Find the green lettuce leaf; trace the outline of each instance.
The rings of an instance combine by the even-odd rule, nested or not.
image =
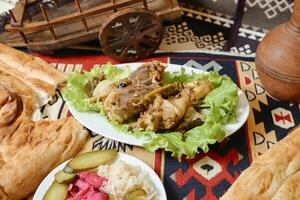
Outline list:
[[[75,72],[71,73],[68,78],[67,85],[66,89],[62,92],[64,97],[71,105],[73,107],[80,111],[93,111],[98,112],[104,114],[103,106],[101,102],[91,103],[87,95],[84,90],[84,87],[89,80],[93,77],[100,75],[102,72],[106,78],[111,80],[116,81],[126,77],[131,73],[130,67],[125,67],[121,69],[113,66],[111,63],[107,63],[99,67],[95,67],[88,72],[84,71],[83,73]]]
[[[173,156],[179,159],[184,155],[191,159],[195,157],[196,153],[201,149],[206,153],[209,149],[208,145],[216,143],[217,141],[220,142],[224,139],[225,135],[225,131],[223,129],[223,125],[217,123],[213,123],[207,122],[202,125],[194,128],[183,134],[178,132],[164,133],[156,134],[152,137],[150,141],[144,144],[145,149],[152,152],[160,148],[165,149],[163,150],[172,152],[172,156]]]
[[[106,79],[112,80],[113,81],[117,81],[121,79],[125,78],[129,76],[131,72],[131,70],[128,66],[121,68],[114,67],[111,63],[108,63],[103,65],[99,68],[101,72],[105,75]]]
[[[212,91],[204,98],[203,103],[201,106],[210,108],[210,111],[207,116],[207,121],[215,122],[219,122],[223,124],[225,124],[229,122],[233,122],[236,118],[235,109],[239,99],[237,92],[238,92],[237,86],[234,83],[229,77],[224,77],[219,87],[216,88]]]
[[[91,104],[84,90],[85,85],[91,77],[98,76],[101,72],[100,68],[94,68],[89,72],[85,72],[82,74],[78,72],[74,72],[69,75],[66,88],[63,91],[63,95],[64,97],[71,105],[73,107],[80,111],[90,111],[101,112],[103,109],[102,103],[98,102]]]
[[[181,68],[181,70],[180,71],[171,73],[172,72],[165,72],[163,75],[163,80],[164,80],[166,84],[177,82],[187,83],[190,82],[197,80],[204,80],[208,78],[209,74],[203,73],[198,73],[198,74],[193,72],[191,75],[187,75],[185,69],[186,68]]]
[[[149,141],[143,145],[145,149],[151,152],[153,152],[156,150],[161,148],[165,150],[165,151],[169,151],[172,152],[172,156],[177,158],[180,159],[182,155],[185,155],[187,151],[185,141],[183,141],[183,136],[181,133],[177,132],[172,132],[170,133],[157,133],[153,135]]]
[[[201,149],[206,153],[209,149],[209,144],[213,144],[217,142],[221,142],[225,137],[225,133],[223,125],[217,122],[213,122],[205,121],[206,122],[202,125],[194,128],[185,133],[186,139],[185,141],[188,146],[188,150],[187,150],[186,154],[188,158],[194,158],[196,154]]]
[[[222,76],[215,72],[187,74],[183,68],[178,72],[174,73],[164,72],[163,77],[165,83],[171,83],[179,81],[186,83],[198,80],[209,80],[215,88],[207,95],[199,106],[201,108],[205,108],[207,112],[204,124],[194,128],[183,134],[179,132],[160,133],[156,133],[149,131],[141,131],[137,130],[133,132],[128,130],[128,125],[124,124],[119,124],[109,120],[101,102],[91,103],[84,91],[84,86],[91,77],[96,76],[102,73],[107,77],[105,78],[115,81],[127,77],[131,72],[129,67],[121,68],[114,67],[110,62],[100,68],[98,67],[94,68],[89,72],[85,72],[81,74],[77,72],[72,73],[69,77],[66,89],[63,92],[64,98],[68,100],[73,107],[80,111],[93,111],[98,112],[108,120],[118,131],[133,135],[138,138],[147,138],[148,140],[144,145],[145,149],[152,152],[161,148],[172,153],[173,156],[180,159],[184,154],[189,158],[194,158],[196,154],[202,149],[206,153],[209,149],[209,145],[223,140],[225,136],[224,126],[226,123],[234,121],[236,119],[235,108],[238,102],[237,87],[229,77]]]

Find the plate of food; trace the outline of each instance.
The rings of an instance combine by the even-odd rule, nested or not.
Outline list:
[[[90,71],[81,73],[76,72],[69,75],[67,86],[63,92],[64,97],[72,114],[79,122],[92,131],[108,138],[133,145],[144,146],[149,152],[161,148],[173,152],[173,156],[180,157],[185,154],[192,159],[201,148],[205,153],[209,149],[208,145],[221,141],[241,128],[247,119],[249,112],[249,105],[247,99],[243,93],[229,77],[221,75],[215,72],[205,72],[198,69],[172,64],[165,64],[157,61],[146,63],[134,63],[114,65],[110,63],[94,68]]]
[[[165,200],[167,199],[164,187],[160,179],[157,175],[148,165],[134,157],[123,153],[119,153],[114,150],[96,150],[98,151],[87,152],[79,155],[63,163],[54,169],[42,182],[38,188],[32,200],[74,200],[78,199],[103,200]]]

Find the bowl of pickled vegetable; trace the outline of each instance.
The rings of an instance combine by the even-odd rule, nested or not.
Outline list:
[[[146,164],[142,161],[134,157],[124,153],[120,153],[114,150],[98,150],[80,154],[72,159],[63,163],[53,170],[42,182],[34,195],[33,200],[110,200],[165,200],[167,199],[164,187],[160,179],[154,171]]]

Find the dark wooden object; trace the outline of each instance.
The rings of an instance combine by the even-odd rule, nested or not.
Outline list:
[[[158,47],[161,42],[163,37],[164,29],[158,17],[150,11],[145,9],[127,9],[116,13],[109,17],[109,19],[103,24],[99,34],[101,46],[105,54],[117,60],[123,60],[132,61],[144,58],[151,56]]]
[[[234,23],[231,29],[231,31],[226,43],[223,48],[224,51],[230,51],[231,47],[233,47],[234,43],[235,43],[238,36],[239,30],[239,29],[241,26],[244,14],[244,10],[246,5],[246,0],[238,0],[238,2],[234,18]]]
[[[268,33],[265,36],[258,47],[256,54],[256,66],[259,77],[264,87],[271,95],[280,100],[297,103],[300,103],[300,0],[295,0],[293,14],[290,21],[287,22],[276,27]]]
[[[144,8],[143,12],[148,18],[164,20],[171,20],[180,17],[180,9],[176,0],[88,0],[74,0],[74,2],[59,6],[59,2],[56,0],[56,8],[49,9],[44,7],[41,0],[20,0],[15,8],[11,12],[12,22],[4,28],[12,34],[6,34],[0,41],[8,45],[15,47],[26,47],[31,50],[40,51],[50,51],[85,42],[98,39],[100,27],[102,27],[101,31],[108,36],[107,32],[108,28],[103,27],[103,23],[109,25],[112,20],[110,16],[121,17],[117,13],[121,12],[125,16],[124,9],[137,9]],[[31,16],[29,20],[25,20],[24,14],[27,7],[40,3],[40,13],[34,16]],[[157,49],[159,44],[152,43],[150,48],[146,50],[149,57],[153,48]],[[121,58],[116,57],[116,54],[110,54],[122,61],[128,61],[133,59],[131,58],[125,59],[126,55]],[[154,29],[147,29],[157,33],[158,30],[164,31],[162,29]],[[106,48],[110,46],[105,45],[105,52],[109,52]],[[136,27],[131,27],[131,34]],[[152,41],[161,42],[160,38]],[[161,37],[162,32],[157,36]],[[141,58],[140,55],[135,58]],[[141,14],[140,10],[136,11]],[[140,51],[138,54],[143,55]],[[15,13],[23,13],[21,15]],[[157,23],[161,23],[159,20]]]

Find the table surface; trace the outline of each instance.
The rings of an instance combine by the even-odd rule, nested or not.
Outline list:
[[[213,70],[222,74],[226,74],[232,78],[247,96],[250,106],[250,112],[248,120],[243,127],[234,134],[220,143],[211,146],[209,153],[200,152],[195,158],[190,160],[184,159],[180,162],[173,158],[169,152],[165,152],[160,150],[154,153],[147,152],[142,148],[114,141],[99,135],[93,136],[84,147],[83,151],[89,151],[99,149],[104,149],[115,148],[119,151],[128,153],[142,160],[154,169],[163,182],[169,199],[175,200],[190,199],[218,199],[230,186],[243,170],[249,166],[252,160],[270,148],[300,122],[300,114],[299,105],[291,104],[278,101],[267,94],[257,75],[253,57],[248,57],[227,55],[212,53],[166,53],[164,54],[156,54],[154,58],[163,62],[183,65],[209,71]],[[98,66],[109,61],[116,63],[116,62],[102,55],[75,55],[51,57],[36,55],[51,63],[58,69],[69,73],[73,71],[89,70],[94,66]],[[63,117],[70,115],[65,102],[61,99],[61,95],[58,91],[56,102],[47,105],[43,110],[43,115],[53,119]]]
[[[264,89],[258,77],[255,69],[254,58],[234,55],[225,55],[221,53],[171,53],[167,54],[156,54],[155,59],[176,64],[181,64],[206,70],[213,70],[223,74],[227,74],[234,80],[247,96],[251,107],[248,121],[241,129],[221,143],[211,146],[211,150],[207,154],[199,153],[195,159],[178,161],[171,157],[170,153],[162,151],[151,153],[147,152],[142,148],[110,140],[101,136],[94,136],[86,144],[83,151],[87,151],[99,149],[116,148],[120,151],[133,155],[142,160],[152,167],[161,178],[168,194],[168,199],[176,200],[187,199],[217,199],[224,193],[244,169],[246,169],[255,158],[270,148],[300,122],[300,109],[298,105],[280,102],[271,97]],[[229,5],[228,2],[209,0],[206,5],[199,5],[188,0],[180,0],[183,13],[182,19],[167,25],[165,29],[165,36],[159,50],[166,51],[180,51],[191,50],[196,51],[202,49],[217,51],[221,50],[224,44],[233,23],[232,17],[209,7],[214,7],[218,6],[225,9],[221,4]],[[115,62],[104,56],[96,55],[92,52],[86,52],[79,55],[63,56],[59,53],[52,57],[37,55],[52,63],[57,68],[66,72],[87,70],[94,66],[110,61]],[[259,42],[267,30],[262,27],[244,24],[239,31],[239,37],[231,51],[236,53],[253,55]],[[257,7],[257,2],[246,6],[257,9],[263,14],[255,20],[265,24],[269,21],[274,21],[278,18],[287,19],[291,5],[291,0],[285,1],[286,8],[282,11],[270,4],[266,7],[262,8]],[[54,119],[70,115],[67,107],[61,98],[61,94],[57,93],[57,101],[53,104],[48,104],[43,110],[43,116]],[[11,2],[17,0],[5,0],[0,2],[0,14],[13,6]],[[276,17],[266,19],[267,10],[275,11]],[[230,8],[235,8],[235,3],[231,2]],[[246,15],[250,16],[251,10],[247,10]],[[248,17],[252,23],[253,17]]]

